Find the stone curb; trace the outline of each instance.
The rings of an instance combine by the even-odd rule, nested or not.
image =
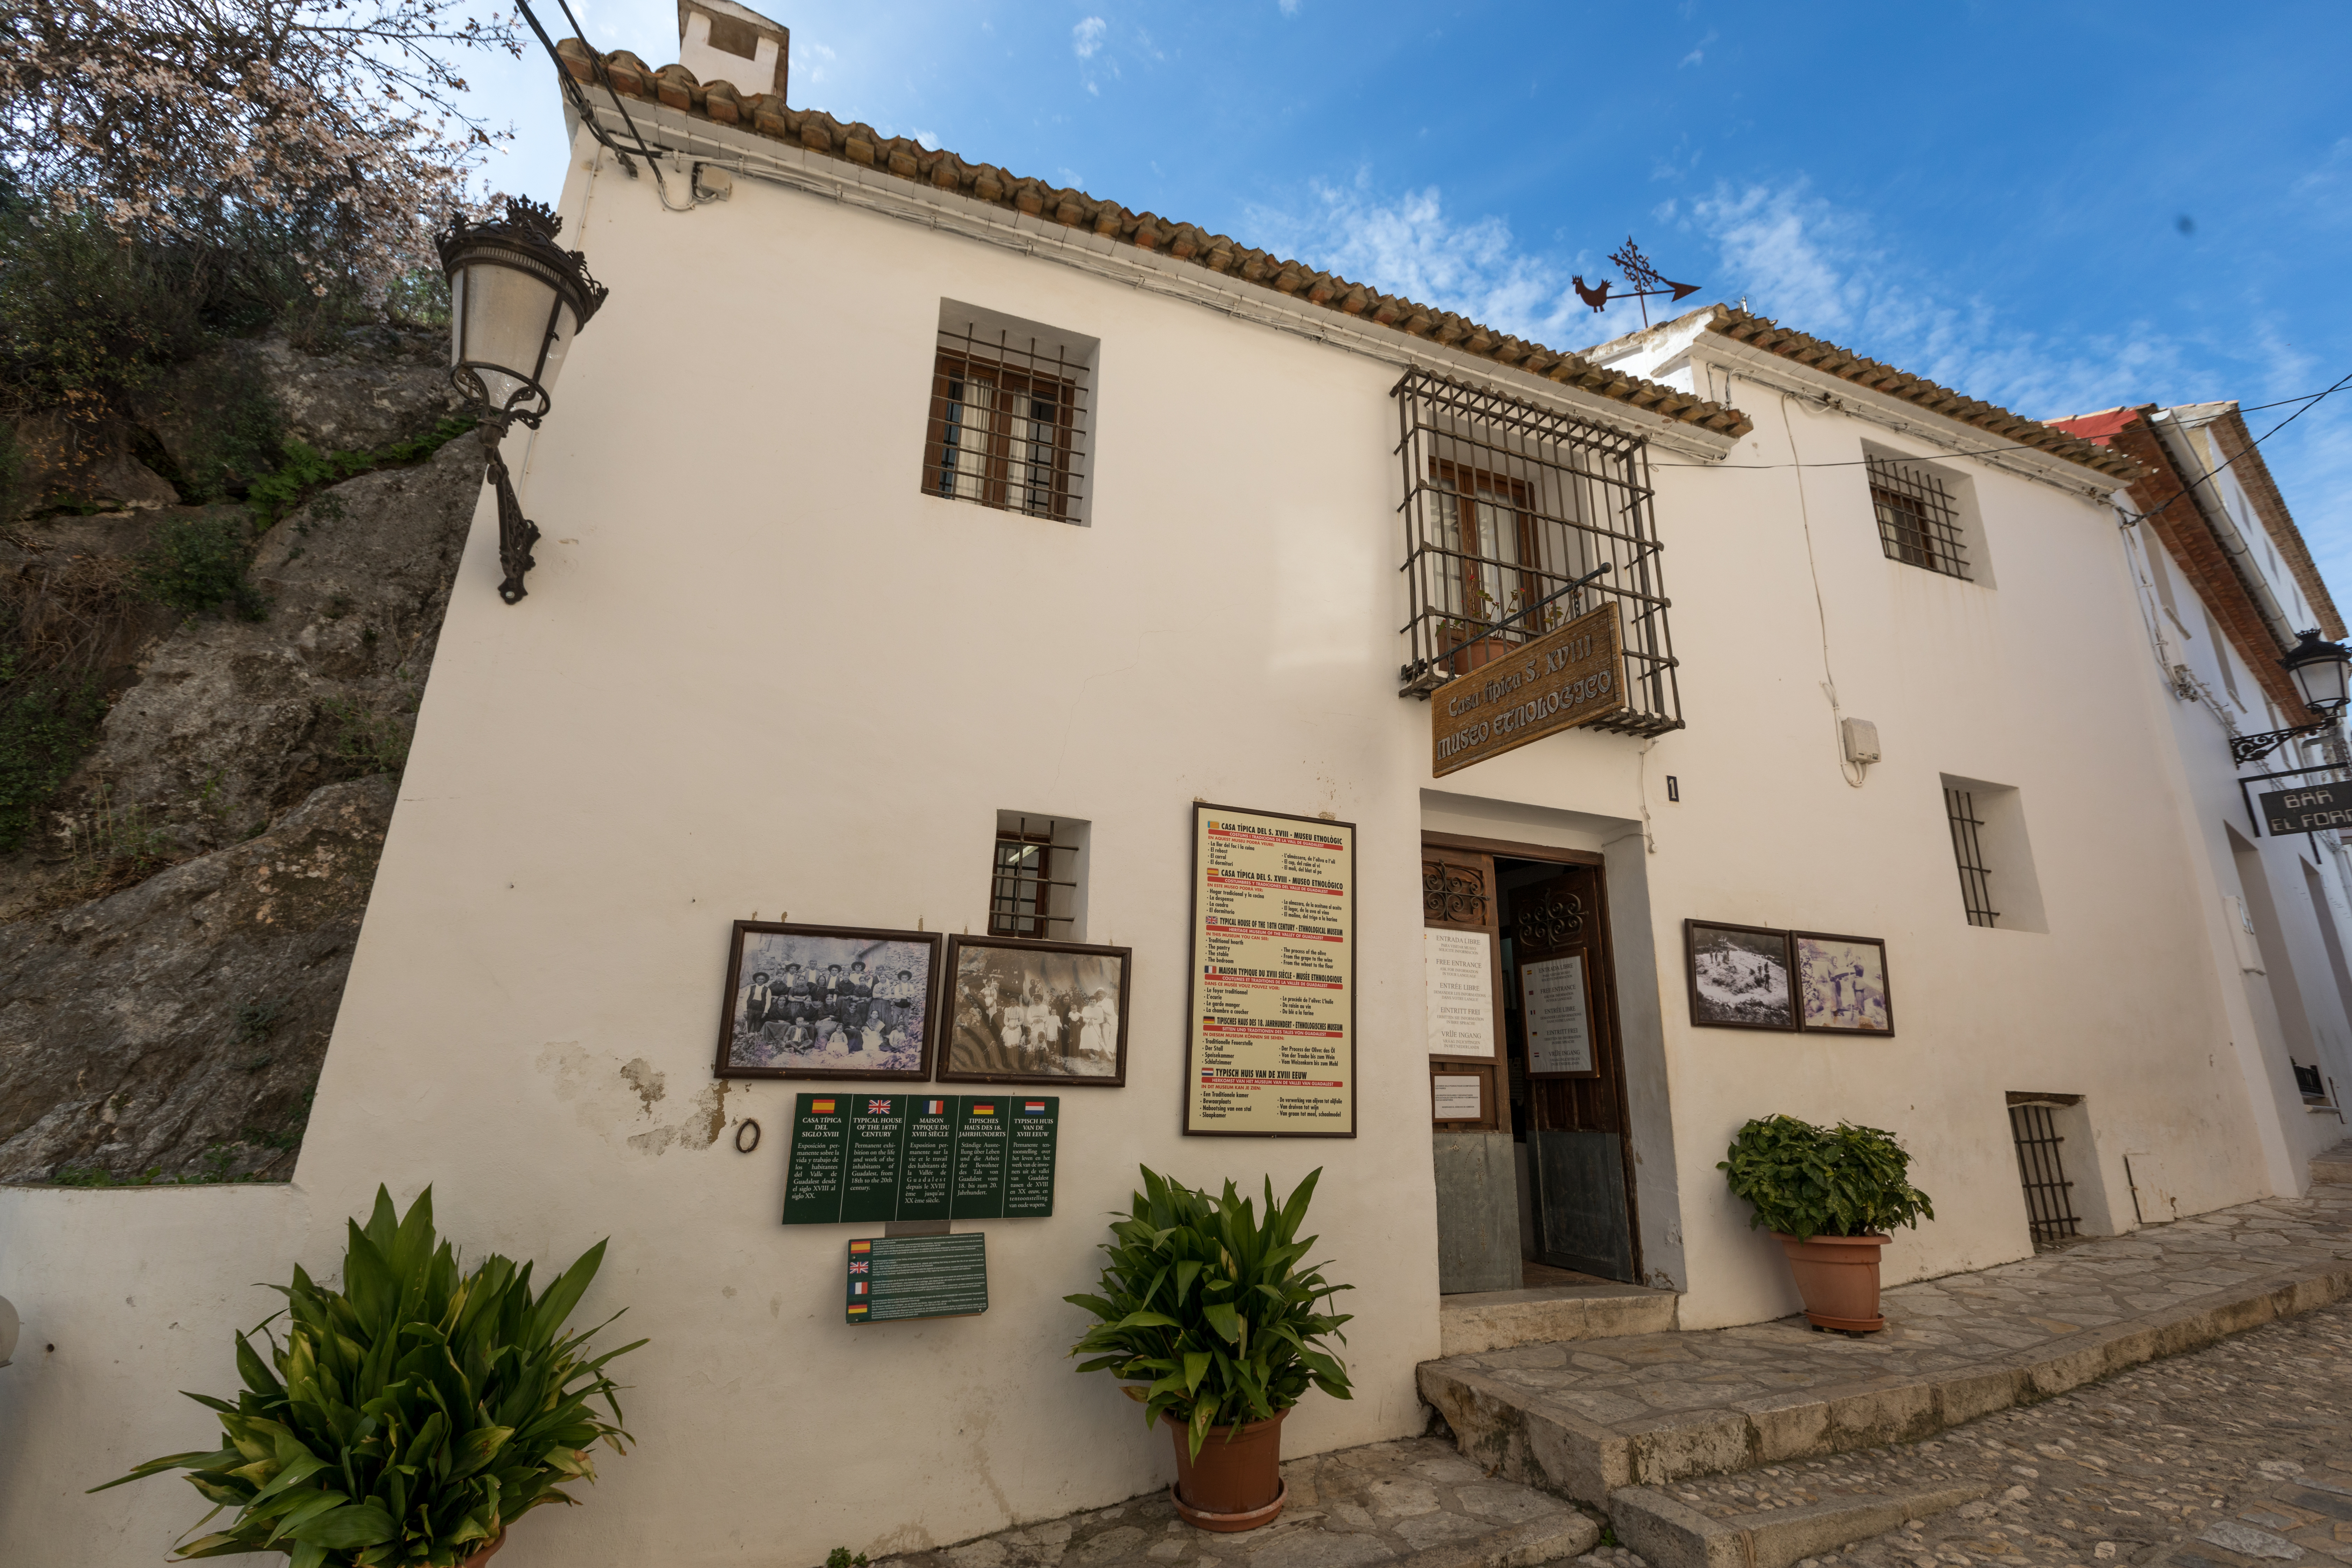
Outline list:
[[[1603,1503],[1620,1489],[1918,1438],[2000,1410],[2049,1398],[2136,1365],[2191,1351],[2264,1323],[2309,1311],[2352,1294],[2352,1262],[2342,1260],[2275,1272],[2185,1301],[2179,1306],[1944,1372],[1912,1378],[1883,1377],[1739,1401],[1720,1409],[1672,1413],[1612,1427],[1583,1416],[1562,1400],[1473,1369],[1426,1362],[1417,1371],[1421,1395],[1444,1416],[1463,1454],[1508,1479],[1557,1490],[1583,1502]]]
[[[1858,1501],[1830,1501],[1717,1519],[1649,1487],[1626,1488],[1611,1496],[1608,1506],[1612,1524],[1622,1542],[1657,1568],[1781,1568],[1990,1494],[1990,1484],[1901,1489]]]
[[[1667,1292],[1625,1289],[1590,1290],[1572,1288],[1489,1292],[1441,1298],[1440,1346],[1442,1356],[1475,1353],[1528,1344],[1669,1331],[1675,1328],[1679,1296]]]
[[[1570,1513],[1559,1518],[1539,1520],[1508,1527],[1469,1540],[1428,1548],[1395,1561],[1389,1568],[1530,1568],[1578,1556],[1591,1550],[1599,1541],[1601,1526],[1582,1513]]]

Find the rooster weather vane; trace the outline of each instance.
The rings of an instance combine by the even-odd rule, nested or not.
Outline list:
[[[1682,283],[1663,278],[1629,236],[1624,245],[1608,258],[1623,271],[1630,286],[1617,292],[1616,297],[1640,300],[1645,329],[1649,324],[1646,298],[1669,295],[1675,303],[1699,290],[1699,285]],[[1617,284],[1604,278],[1596,287],[1588,287],[1580,274],[1571,279],[1577,295],[1597,313],[1604,310]]]

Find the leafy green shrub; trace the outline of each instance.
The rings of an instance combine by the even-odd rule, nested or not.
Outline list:
[[[15,852],[30,832],[41,806],[69,776],[95,734],[107,709],[95,680],[64,679],[43,672],[19,673],[19,655],[0,650],[0,854]]]
[[[256,622],[267,618],[268,602],[246,576],[251,544],[245,520],[236,514],[214,511],[194,518],[168,520],[160,525],[153,542],[141,558],[135,579],[146,595],[168,606],[194,613],[215,612]]]
[[[194,306],[151,247],[126,244],[88,211],[68,212],[41,200],[0,203],[0,398],[17,408],[61,406],[79,416],[91,419],[128,393],[149,384],[164,365],[194,354],[204,342]]]
[[[345,764],[357,776],[383,773],[399,773],[404,767],[411,740],[410,730],[395,717],[345,698],[329,698],[319,702],[317,711],[328,727],[324,746],[330,756]]]
[[[1778,1114],[1748,1121],[1740,1129],[1717,1168],[1725,1172],[1732,1193],[1752,1204],[1751,1229],[1759,1226],[1807,1240],[1817,1235],[1849,1237],[1874,1235],[1897,1226],[1916,1226],[1921,1217],[1934,1219],[1931,1199],[1907,1183],[1908,1154],[1888,1131],[1842,1122],[1833,1130]]]
[[[644,1340],[586,1360],[587,1331],[562,1328],[601,1264],[606,1243],[599,1242],[534,1298],[530,1268],[496,1255],[462,1276],[453,1248],[435,1237],[429,1188],[401,1217],[381,1186],[367,1226],[351,1223],[340,1290],[322,1288],[298,1266],[287,1295],[285,1343],[270,1335],[268,1362],[238,1333],[236,1362],[246,1386],[234,1402],[190,1394],[220,1415],[223,1447],[152,1459],[106,1487],[178,1468],[208,1501],[237,1511],[230,1528],[185,1544],[185,1557],[283,1551],[294,1568],[400,1568],[456,1563],[541,1504],[575,1501],[558,1488],[570,1479],[595,1479],[586,1449],[600,1439],[625,1452],[616,1386],[603,1368]],[[588,1408],[593,1397],[612,1410],[610,1423]]]
[[[1101,1246],[1108,1259],[1094,1294],[1066,1297],[1098,1319],[1070,1352],[1095,1356],[1077,1370],[1105,1370],[1131,1382],[1122,1391],[1144,1405],[1148,1426],[1170,1415],[1188,1429],[1190,1450],[1196,1457],[1211,1427],[1270,1418],[1295,1405],[1311,1384],[1338,1399],[1352,1397],[1346,1369],[1321,1344],[1322,1335],[1336,1335],[1350,1316],[1318,1310],[1335,1292],[1353,1287],[1326,1283],[1318,1266],[1298,1264],[1318,1237],[1296,1237],[1321,1171],[1313,1172],[1278,1205],[1267,1180],[1263,1221],[1228,1180],[1220,1198],[1140,1168],[1145,1189],[1133,1196],[1131,1216],[1111,1226],[1116,1241]]]
[[[181,489],[193,500],[214,503],[238,495],[279,466],[284,437],[284,416],[257,367],[242,360],[226,357],[182,372],[173,387],[175,413],[187,428],[178,468]]]
[[[470,418],[442,417],[430,433],[371,452],[340,451],[322,453],[298,439],[284,442],[282,466],[252,485],[247,493],[257,528],[267,529],[296,507],[312,491],[382,467],[407,464],[429,456],[450,440],[471,430],[476,423]]]

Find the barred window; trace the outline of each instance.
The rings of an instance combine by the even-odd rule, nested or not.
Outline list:
[[[1064,521],[1082,521],[1087,367],[1068,343],[1001,327],[991,331],[968,320],[940,329],[922,480],[926,493]]]
[[[1971,580],[1959,512],[1953,495],[1944,480],[1927,468],[1865,453],[1870,491],[1885,556],[1964,580]]]
[[[1059,934],[1067,939],[1075,921],[1072,897],[1078,889],[1075,863],[1082,849],[1059,822],[1002,814],[993,848],[989,928],[992,935],[1042,939],[1055,935],[1055,925],[1065,928]],[[1057,868],[1055,855],[1065,857]]]
[[[1973,792],[1947,786],[1944,791],[1948,818],[1967,918],[1972,926],[1996,927],[2000,912],[1994,909],[1990,886],[1992,873],[1981,844],[1986,825],[1978,814]]]
[[[1652,736],[1683,727],[1643,440],[1430,372],[1413,371],[1398,382],[1403,470],[1409,658],[1400,676],[1406,691],[1423,694],[1605,604],[1620,605],[1629,707],[1591,727]]]

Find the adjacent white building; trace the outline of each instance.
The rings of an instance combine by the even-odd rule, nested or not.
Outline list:
[[[0,1286],[54,1353],[19,1360],[0,1411],[0,1517],[58,1564],[146,1560],[198,1510],[170,1483],[82,1497],[131,1462],[203,1440],[205,1416],[173,1392],[226,1382],[228,1334],[272,1310],[260,1281],[329,1258],[381,1180],[404,1199],[430,1181],[445,1228],[472,1249],[556,1259],[614,1238],[586,1311],[628,1308],[631,1457],[608,1462],[584,1509],[533,1515],[504,1563],[816,1563],[835,1544],[880,1555],[1122,1500],[1168,1481],[1169,1440],[1066,1359],[1104,1225],[1146,1164],[1196,1183],[1323,1175],[1311,1227],[1349,1297],[1352,1403],[1310,1397],[1286,1426],[1293,1454],[1420,1431],[1413,1367],[1442,1351],[1448,1288],[1512,1285],[1529,1260],[1653,1289],[1685,1329],[1758,1321],[1795,1310],[1785,1266],[1714,1169],[1739,1123],[1775,1111],[1895,1131],[1937,1217],[1887,1249],[1890,1282],[2018,1258],[2044,1233],[2105,1232],[2295,1188],[2307,1133],[2269,1086],[2272,1047],[2346,1036],[2343,1009],[2249,1025],[2256,994],[2217,963],[2222,832],[2185,759],[2203,714],[2151,675],[2147,620],[2115,515],[2134,459],[1723,306],[1572,355],[1211,235],[782,103],[614,56],[629,121],[664,155],[635,178],[580,124],[560,212],[612,299],[574,344],[549,420],[505,453],[541,538],[525,600],[503,604],[488,496],[450,611],[299,1166],[289,1187],[0,1192]],[[1126,1086],[1064,1089],[1054,1217],[987,1222],[992,1307],[972,1319],[852,1326],[842,1315],[843,1226],[779,1226],[794,1084],[711,1079],[730,923],[744,919],[978,934],[1004,914],[1005,866],[1045,822],[1061,853],[1048,937],[1133,949]],[[1354,826],[1354,1137],[1308,1140],[1186,1137],[1194,805],[1203,801]],[[1580,580],[1569,611],[1618,608],[1628,708],[1438,778],[1427,689],[1518,646],[1486,624]],[[1543,952],[1585,966],[1591,1068],[1532,1079],[1513,989],[1487,1016],[1493,1046],[1431,1059],[1425,930],[1478,932],[1500,977]],[[1727,928],[1884,945],[1874,1027],[1737,1028],[1691,979],[1692,923],[1738,987],[1771,979]],[[688,36],[760,66],[767,39],[749,24]],[[2036,1197],[2020,1178],[2021,1136],[2064,1167]],[[630,134],[579,52],[595,132]],[[2266,841],[2273,908],[2308,893]],[[2292,942],[2283,954],[2324,987],[2329,961]]]

